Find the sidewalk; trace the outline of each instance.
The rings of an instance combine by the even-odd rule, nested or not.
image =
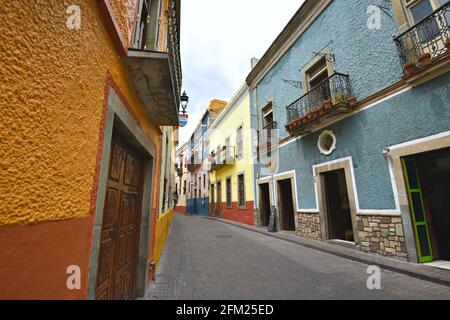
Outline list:
[[[393,258],[385,257],[373,254],[369,254],[337,244],[325,241],[312,240],[300,237],[294,234],[284,232],[270,233],[267,230],[222,219],[211,217],[204,217],[207,219],[215,220],[219,222],[262,234],[271,237],[283,240],[309,248],[344,258],[370,265],[376,265],[383,269],[392,271],[424,280],[450,287],[450,270],[440,269],[435,267],[414,263],[404,261]]]

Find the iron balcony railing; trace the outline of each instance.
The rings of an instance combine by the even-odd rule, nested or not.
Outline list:
[[[169,13],[168,39],[167,49],[169,56],[169,61],[171,68],[172,75],[175,91],[177,106],[181,105],[180,104],[180,99],[182,84],[182,69],[181,65],[180,42],[179,24],[177,10],[181,10],[177,6],[178,1],[172,0],[171,3]]]
[[[257,150],[258,158],[262,153],[266,152],[270,156],[272,145],[272,140],[275,136],[274,132],[273,131],[278,129],[278,123],[276,122],[272,122],[268,124],[265,127],[258,131],[257,138],[258,136],[258,143]]]
[[[179,24],[177,10],[181,10],[178,7],[180,1],[172,0],[170,2],[167,38],[167,43],[164,52],[168,53],[170,69],[176,102],[179,113],[180,98],[182,85],[182,69],[181,65],[180,42]],[[150,23],[148,22],[141,27],[143,28],[139,37],[134,44],[131,49],[143,51],[149,51],[153,52],[161,50],[156,48],[158,45],[157,43],[151,44],[149,43],[150,39],[148,35],[150,27]],[[148,1],[144,1],[143,5],[147,8],[148,16],[150,16],[150,5]]]
[[[217,170],[223,166],[228,165],[234,165],[236,162],[236,148],[234,147],[221,147],[216,153],[212,153],[211,158],[211,171]]]
[[[419,58],[425,54],[430,54],[432,61],[448,54],[448,42],[450,38],[450,31],[449,27],[450,17],[450,1],[447,2],[432,13],[394,39],[396,44],[402,65],[403,66],[409,63],[416,63]]]
[[[326,101],[330,100],[333,106],[341,104],[345,104],[352,95],[350,81],[348,75],[337,73],[324,80],[311,90],[295,101],[287,107],[287,117],[289,122],[307,115],[308,113],[316,111],[323,107]]]

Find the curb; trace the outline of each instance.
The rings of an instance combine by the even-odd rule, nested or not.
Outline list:
[[[273,238],[279,239],[311,249],[361,263],[372,265],[376,265],[383,269],[395,272],[423,280],[434,283],[450,287],[450,270],[441,269],[433,267],[382,256],[366,253],[323,241],[307,239],[296,236],[288,235],[280,233],[270,233],[264,229],[259,228],[217,218],[211,217],[202,217],[212,220],[264,235]]]

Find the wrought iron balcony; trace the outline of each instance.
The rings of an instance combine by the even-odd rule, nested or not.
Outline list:
[[[271,155],[272,143],[272,139],[277,138],[275,133],[274,135],[274,130],[278,130],[278,126],[277,122],[272,122],[265,126],[263,129],[259,130],[257,135],[258,139],[257,153],[258,157],[259,158],[261,154],[266,154],[269,156]]]
[[[203,164],[203,160],[201,157],[201,153],[197,151],[194,151],[190,159],[190,161],[188,165],[187,166],[187,170],[192,173],[193,172],[199,169]]]
[[[148,114],[155,124],[165,126],[179,126],[179,111],[182,81],[182,73],[180,57],[179,10],[180,12],[180,4],[179,0],[171,0],[169,10],[169,18],[155,17],[151,20],[147,20],[147,14],[149,18],[154,16],[150,11],[143,16],[140,25],[143,28],[137,28],[134,45],[128,50],[128,55],[125,59],[125,65],[128,71],[129,78]],[[145,0],[144,2],[149,7],[145,10],[151,10],[150,5]],[[153,34],[160,34],[155,41]],[[157,23],[151,21],[157,19]]]
[[[311,127],[325,119],[337,115],[335,114],[351,112],[356,103],[356,99],[352,94],[349,76],[344,74],[336,73],[319,84],[310,91],[295,101],[287,107],[287,113],[288,123],[285,129],[291,134],[301,134],[307,132]]]
[[[424,64],[424,60],[426,65],[431,61],[439,59],[449,54],[450,46],[450,31],[449,27],[450,17],[450,1],[449,1],[406,31],[401,34],[394,39],[396,44],[402,66],[406,67],[409,63],[412,67],[421,68]]]
[[[215,171],[220,169],[225,166],[230,165],[234,165],[236,162],[236,148],[234,147],[222,147],[219,151],[215,153],[213,152],[211,155],[211,162],[210,171]]]

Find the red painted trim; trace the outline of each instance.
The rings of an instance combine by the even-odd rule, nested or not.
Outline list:
[[[104,22],[107,31],[111,37],[114,44],[118,52],[121,57],[126,57],[128,54],[128,47],[124,40],[122,32],[118,24],[111,6],[109,0],[97,0],[99,7],[100,12]]]
[[[247,201],[245,209],[240,209],[237,202],[232,202],[232,208],[228,208],[226,203],[224,201],[221,206],[222,208],[222,218],[226,220],[232,221],[249,225],[253,226],[255,225],[254,210],[254,201]],[[214,209],[217,207],[214,205]]]
[[[176,206],[175,211],[178,213],[186,214],[187,212],[187,207],[185,206]]]

